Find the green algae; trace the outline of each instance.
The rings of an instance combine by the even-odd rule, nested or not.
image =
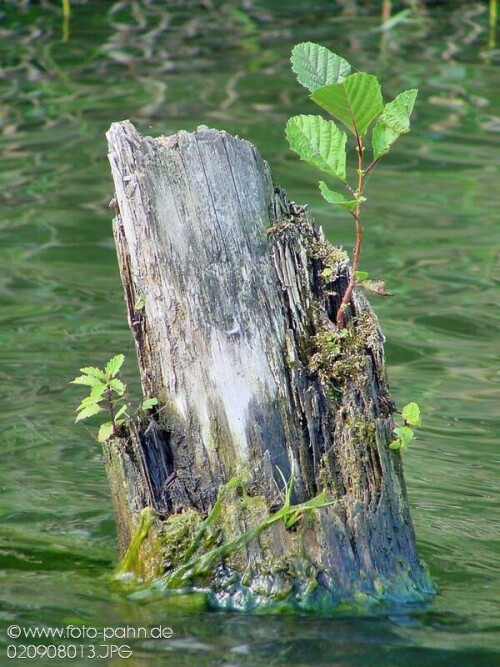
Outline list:
[[[138,525],[134,534],[131,539],[127,550],[116,570],[116,575],[121,575],[129,572],[133,572],[137,571],[139,562],[139,553],[144,542],[148,536],[156,516],[154,511],[151,507],[146,507],[141,511]]]
[[[233,489],[244,486],[239,479],[233,478],[225,485],[219,489],[219,493],[213,508],[206,519],[200,522],[199,526],[191,542],[177,566],[163,578],[166,588],[180,588],[191,584],[194,580],[210,578],[216,567],[223,561],[230,558],[259,537],[262,533],[275,523],[282,521],[289,529],[304,515],[313,511],[337,503],[327,491],[323,491],[313,498],[305,502],[294,505],[290,503],[292,482],[287,483],[284,505],[274,514],[269,514],[249,528],[233,538],[207,549],[203,539],[209,528],[213,526],[218,519],[224,502],[227,498],[227,494]],[[236,511],[242,511],[241,503],[248,509],[253,506],[257,508],[262,507],[262,498],[249,496],[244,494]],[[226,508],[235,502],[236,498],[232,498]]]

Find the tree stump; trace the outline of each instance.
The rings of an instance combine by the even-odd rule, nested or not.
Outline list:
[[[284,192],[274,187],[268,166],[249,142],[206,128],[155,139],[141,136],[129,121],[113,124],[108,133],[109,155],[116,192],[114,232],[130,327],[134,335],[144,396],[160,400],[153,412],[104,444],[105,458],[117,518],[119,542],[125,557],[120,568],[146,580],[160,579],[166,587],[206,591],[210,606],[229,609],[292,607],[330,610],[340,603],[380,600],[418,600],[435,591],[427,570],[418,557],[399,452],[390,450],[394,409],[387,386],[382,333],[367,300],[356,289],[348,311],[348,326],[340,332],[333,323],[351,271],[346,253],[327,242],[306,209],[289,202]]]

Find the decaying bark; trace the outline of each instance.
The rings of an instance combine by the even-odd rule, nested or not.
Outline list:
[[[144,396],[159,398],[158,410],[104,447],[118,523],[119,541],[123,551],[129,546],[144,508],[154,509],[154,520],[143,533],[133,559],[135,572],[147,579],[163,576],[168,584],[208,588],[212,605],[241,609],[280,603],[309,608],[329,608],[337,602],[388,598],[417,599],[433,590],[427,571],[418,559],[399,452],[390,450],[393,406],[386,381],[382,333],[367,300],[356,292],[348,312],[349,326],[340,333],[333,324],[350,271],[345,252],[330,245],[315,227],[306,207],[296,207],[272,182],[268,167],[250,143],[207,128],[157,139],[141,136],[129,122],[113,124],[107,135],[116,194],[115,237],[131,328],[135,339]],[[289,502],[300,507],[285,520],[275,520],[291,492]]]

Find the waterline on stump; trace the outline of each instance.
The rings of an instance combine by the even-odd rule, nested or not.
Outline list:
[[[141,511],[149,506],[155,514],[130,567],[140,578],[206,590],[210,606],[234,609],[272,608],[283,604],[304,609],[329,609],[340,603],[378,600],[419,601],[436,591],[426,569],[418,558],[399,452],[391,451],[393,405],[387,385],[382,333],[367,300],[356,291],[345,315],[350,325],[339,333],[334,323],[351,271],[345,253],[326,241],[305,207],[298,207],[273,185],[268,166],[250,143],[208,128],[159,139],[142,137],[128,121],[112,124],[108,139],[116,196],[115,236],[130,325],[135,339],[144,395],[158,397],[159,405],[148,423],[134,425],[127,438],[109,440],[105,446],[106,463],[116,511],[120,545],[124,553],[139,528]],[[301,508],[290,526],[278,515],[287,502],[287,484],[294,478],[289,503]]]

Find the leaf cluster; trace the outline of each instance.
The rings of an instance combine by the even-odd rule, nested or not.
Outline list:
[[[321,193],[327,201],[351,211],[365,201],[360,187],[349,185],[346,180],[347,144],[347,134],[344,129],[355,137],[358,156],[364,151],[366,135],[371,125],[371,145],[373,160],[363,173],[368,174],[379,159],[388,153],[395,141],[410,129],[410,118],[418,91],[414,89],[404,91],[397,95],[394,100],[384,104],[380,84],[375,76],[364,72],[351,72],[351,66],[346,60],[320,45],[308,42],[295,45],[291,56],[292,67],[300,84],[310,90],[310,97],[316,104],[329,113],[333,120],[326,120],[320,115],[300,115],[290,118],[286,125],[286,135],[291,148],[305,161],[327,174],[340,180],[347,190],[348,196],[331,190],[322,180],[319,184]]]
[[[102,370],[96,367],[85,367],[80,369],[81,374],[70,383],[89,387],[89,394],[81,402],[76,410],[77,414],[75,423],[91,417],[106,410],[109,415],[109,420],[99,426],[98,441],[102,443],[109,439],[130,417],[128,412],[129,406],[125,398],[126,386],[118,376],[124,361],[124,354],[118,354],[110,359]],[[145,411],[158,403],[157,399],[153,398],[144,400],[140,408]]]
[[[389,445],[390,449],[396,450],[407,448],[408,444],[414,437],[414,431],[412,427],[416,427],[421,425],[420,410],[418,404],[414,402],[410,402],[402,409],[401,416],[404,422],[403,426],[394,428],[395,440]]]

